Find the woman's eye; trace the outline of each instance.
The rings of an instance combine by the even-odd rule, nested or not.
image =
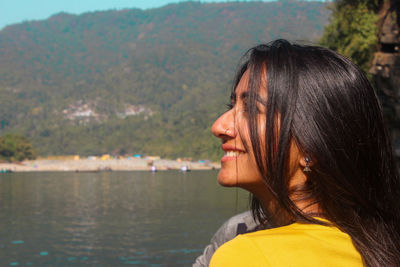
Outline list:
[[[244,112],[249,113],[250,111],[250,106],[247,102],[243,102],[243,108]],[[257,105],[255,106],[256,108],[256,114],[260,114],[261,112],[261,111]]]

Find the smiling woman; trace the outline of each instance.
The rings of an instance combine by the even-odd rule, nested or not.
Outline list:
[[[261,222],[259,228],[276,227],[238,236],[221,247],[213,257],[209,266],[397,266],[400,261],[400,220],[398,212],[400,205],[396,198],[400,195],[400,182],[386,128],[383,122],[382,112],[377,96],[362,71],[346,58],[332,51],[320,47],[292,44],[284,40],[278,40],[266,45],[259,45],[248,52],[238,73],[231,99],[230,109],[214,122],[212,133],[221,139],[224,153],[218,178],[220,185],[242,187],[253,194],[252,209],[255,220]]]
[[[212,133],[223,140],[222,148],[225,153],[221,160],[222,166],[218,176],[219,183],[224,186],[239,186],[249,190],[254,186],[258,187],[260,183],[263,184],[262,180],[258,172],[256,163],[249,142],[248,128],[246,110],[247,109],[246,105],[248,97],[248,91],[249,73],[245,72],[238,85],[236,90],[232,95],[232,103],[229,110],[218,119],[214,124],[212,128]],[[236,167],[241,166],[241,168]]]

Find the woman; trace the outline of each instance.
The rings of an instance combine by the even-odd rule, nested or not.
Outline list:
[[[260,45],[248,51],[245,62],[239,70],[231,98],[230,109],[214,122],[212,133],[222,140],[222,149],[226,152],[221,161],[221,169],[218,176],[219,183],[224,186],[240,186],[253,194],[252,205],[253,214],[258,221],[271,223],[276,228],[257,231],[239,236],[220,247],[211,259],[211,266],[400,266],[400,220],[399,211],[400,183],[387,131],[383,122],[382,111],[376,95],[364,73],[346,58],[332,51],[320,47],[296,45],[283,40],[278,40],[266,45]]]

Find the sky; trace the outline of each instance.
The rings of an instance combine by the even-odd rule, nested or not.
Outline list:
[[[136,8],[144,9],[160,7],[170,3],[184,2],[182,0],[0,0],[0,30],[6,26],[9,25],[29,20],[43,20],[55,14],[62,12],[73,14],[81,14],[87,12],[108,10],[113,9]],[[228,2],[233,0],[202,0],[199,2]],[[270,0],[262,0],[265,1],[272,1]]]
[[[151,8],[160,7],[172,2],[182,2],[182,0],[0,0],[0,29],[8,25],[21,22],[28,20],[41,20],[46,19],[51,16],[58,13],[63,12],[74,14],[79,14],[92,11],[98,11],[114,9],[135,8],[146,9]],[[227,2],[220,0],[203,0],[200,2]]]

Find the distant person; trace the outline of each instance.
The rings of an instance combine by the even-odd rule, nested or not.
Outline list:
[[[249,50],[237,75],[228,111],[218,118],[212,127],[213,134],[221,139],[225,154],[222,158],[218,179],[221,185],[229,187],[238,186],[252,193],[252,212],[255,220],[274,228],[257,230],[250,233],[241,234],[219,247],[211,259],[210,267],[230,266],[400,266],[400,182],[387,131],[383,121],[382,111],[375,92],[362,71],[345,57],[325,48],[292,44],[284,40],[278,40],[268,44],[257,46]]]

